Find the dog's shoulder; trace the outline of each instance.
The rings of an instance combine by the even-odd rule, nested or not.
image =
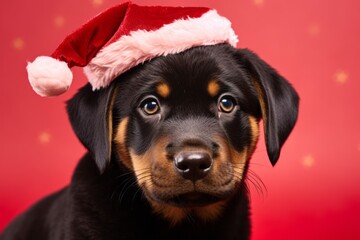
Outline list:
[[[56,219],[64,219],[66,212],[63,210],[67,208],[69,189],[67,186],[61,190],[52,194],[33,205],[30,209],[25,212],[14,219],[0,236],[0,240],[23,239],[45,239],[49,236],[51,229],[60,229],[58,225],[64,223]],[[55,237],[56,233],[50,233]]]
[[[80,215],[73,212],[77,209],[75,200],[78,191],[88,195],[88,190],[80,191],[89,183],[81,184],[81,180],[92,174],[91,162],[86,154],[79,163],[73,176],[71,183],[67,186],[60,190],[51,194],[37,202],[25,212],[17,217],[9,224],[0,237],[1,240],[26,239],[66,239],[65,233],[63,230],[70,226],[74,215]],[[80,199],[86,199],[91,196],[84,196]],[[89,180],[85,180],[86,183]]]

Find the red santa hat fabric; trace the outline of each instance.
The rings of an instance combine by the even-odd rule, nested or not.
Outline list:
[[[71,67],[76,66],[84,67],[84,72],[93,88],[95,90],[108,86],[112,80],[124,72],[135,66],[153,58],[181,52],[192,47],[204,45],[212,45],[222,43],[226,43],[236,46],[237,38],[228,19],[219,15],[216,10],[199,7],[174,7],[152,6],[140,6],[127,2],[111,8],[99,14],[66,38],[58,47],[50,57],[46,56],[37,57],[32,63],[28,63],[27,70],[30,83],[35,92],[42,96],[53,96],[60,95],[68,89],[72,81]]]

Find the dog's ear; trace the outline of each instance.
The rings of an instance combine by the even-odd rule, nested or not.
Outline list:
[[[82,143],[88,150],[96,162],[99,169],[100,173],[104,172],[110,160],[111,154],[112,126],[112,108],[115,84],[110,85],[109,87],[94,91],[93,91],[89,83],[85,87],[81,88],[75,96],[67,102],[67,110],[72,127],[77,136]]]
[[[265,138],[268,156],[273,166],[275,165],[279,157],[281,148],[292,130],[297,120],[299,103],[299,98],[296,92],[286,79],[285,79],[280,75],[269,65],[248,49],[239,49],[237,56],[241,62],[241,66],[247,70],[257,94],[261,110],[264,128]]]

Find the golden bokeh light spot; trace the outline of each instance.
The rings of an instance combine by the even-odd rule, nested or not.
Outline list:
[[[51,134],[48,132],[44,131],[40,133],[38,137],[39,142],[42,144],[48,144],[50,142],[51,138]]]
[[[105,0],[92,0],[92,2],[93,6],[97,7],[103,5],[104,1]]]
[[[20,37],[18,37],[14,39],[12,43],[13,48],[19,51],[23,50],[25,45],[25,44],[24,40]]]
[[[313,23],[309,25],[308,28],[308,34],[312,36],[316,36],[320,34],[320,28],[319,24],[315,23]]]
[[[308,168],[313,167],[314,163],[315,163],[315,159],[313,155],[311,154],[307,154],[309,155],[304,156],[302,160],[302,162],[303,166],[308,167]]]
[[[63,27],[65,25],[65,21],[66,22],[64,17],[59,15],[60,16],[55,16],[54,21],[54,25],[59,28]]]
[[[258,7],[262,7],[264,5],[265,1],[266,0],[253,0],[253,3]]]
[[[335,74],[334,77],[336,82],[340,84],[345,84],[348,80],[349,76],[347,72],[346,74],[346,72],[342,70],[338,70]]]

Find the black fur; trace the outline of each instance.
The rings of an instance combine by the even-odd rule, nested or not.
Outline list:
[[[169,156],[187,133],[205,140],[200,143],[216,149],[214,142],[209,136],[215,132],[227,139],[237,151],[241,151],[250,144],[252,135],[248,119],[249,115],[255,117],[258,121],[262,118],[267,119],[264,124],[266,145],[270,161],[274,165],[279,158],[280,150],[295,124],[298,110],[298,96],[289,83],[267,64],[248,49],[235,49],[225,44],[193,48],[182,53],[154,59],[132,69],[118,77],[108,88],[93,92],[89,85],[85,86],[68,103],[68,114],[74,131],[89,152],[83,157],[77,166],[69,186],[58,192],[42,200],[25,213],[16,218],[0,236],[1,240],[30,239],[75,239],[212,239],[250,239],[249,202],[244,179],[237,187],[236,191],[226,196],[229,200],[222,214],[212,221],[204,222],[190,216],[184,221],[173,226],[162,217],[154,213],[142,190],[137,185],[134,173],[125,166],[117,153],[117,143],[112,139],[122,118],[129,117],[129,123],[126,133],[126,145],[140,155],[145,153],[159,136],[167,135],[173,142],[169,148]],[[154,92],[154,81],[165,80],[170,82],[172,93],[168,99],[158,99],[163,103],[160,124],[150,117],[142,116],[140,110],[141,99]],[[216,118],[218,112],[214,99],[202,93],[210,79],[220,79],[221,91],[231,93],[236,99],[238,109],[222,118]]]

